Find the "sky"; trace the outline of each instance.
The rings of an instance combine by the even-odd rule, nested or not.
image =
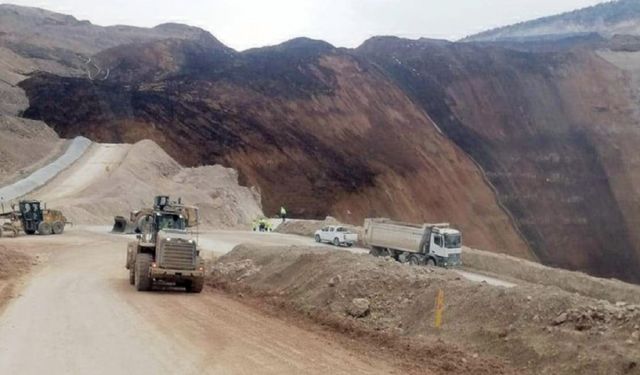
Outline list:
[[[454,40],[492,28],[594,5],[604,1],[600,0],[186,0],[180,1],[154,0],[13,0],[8,2],[17,5],[33,6],[72,15],[81,20],[88,20],[95,24],[105,26],[119,24],[148,27],[167,22],[178,22],[200,27],[210,32],[225,44],[237,50],[277,44],[290,39],[303,36],[327,41],[338,47],[356,47],[370,37],[378,35],[394,35],[409,38],[425,37]]]

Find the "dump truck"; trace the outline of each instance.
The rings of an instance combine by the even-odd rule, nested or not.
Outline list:
[[[112,231],[114,233],[138,234],[142,233],[143,228],[142,228],[148,217],[153,213],[154,209],[150,207],[137,210],[131,211],[128,219],[123,216],[115,216]],[[183,205],[180,197],[177,201],[171,201],[169,196],[154,196],[154,202],[160,202],[165,207],[172,207],[183,215],[190,227],[196,226],[192,222],[196,219],[195,212],[196,208],[192,206]]]
[[[68,221],[61,211],[57,210],[49,209],[41,202],[36,200],[21,200],[18,204],[18,208],[12,205],[12,211],[7,213],[0,214],[0,219],[4,219],[5,222],[0,226],[0,238],[6,233],[12,233],[15,237],[22,231],[29,235],[40,234],[38,235],[62,234]]]
[[[146,217],[142,225],[142,233],[137,235],[137,240],[128,243],[127,248],[126,267],[129,271],[129,282],[139,291],[149,291],[156,285],[166,285],[185,288],[188,292],[197,293],[202,291],[204,284],[204,261],[200,256],[193,228],[198,223],[198,211],[196,207],[191,210],[193,216],[188,220],[183,214],[182,208],[171,205],[168,200],[164,201],[162,197],[155,197],[152,213]]]
[[[377,256],[388,256],[400,262],[416,265],[426,265],[444,267],[454,267],[462,264],[461,257],[462,236],[459,230],[451,228],[449,223],[435,224],[414,224],[399,222],[383,218],[379,219],[365,219],[363,243],[370,249],[370,254]]]

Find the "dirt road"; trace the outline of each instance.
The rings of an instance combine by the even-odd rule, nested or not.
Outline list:
[[[321,334],[291,325],[282,320],[267,316],[250,307],[211,291],[198,295],[173,292],[138,293],[130,286],[123,266],[126,237],[94,233],[73,228],[62,236],[42,237],[31,236],[14,239],[3,239],[3,243],[46,260],[37,268],[18,298],[11,303],[0,317],[0,373],[5,374],[115,374],[139,373],[172,374],[211,373],[219,374],[260,373],[284,374],[313,373],[399,373],[376,358],[365,358],[348,348],[336,343],[329,334]]]

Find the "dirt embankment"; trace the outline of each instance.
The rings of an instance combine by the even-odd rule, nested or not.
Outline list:
[[[309,237],[313,237],[316,231],[328,225],[342,225],[339,221],[332,217],[328,216],[325,220],[308,220],[288,219],[283,223],[279,224],[275,231],[275,232],[287,234],[291,234]]]
[[[498,254],[464,247],[463,252],[463,261],[466,268],[481,272],[552,287],[557,287],[569,293],[576,293],[596,299],[605,300],[612,303],[623,302],[640,304],[640,287],[635,285],[612,279],[598,278],[579,272],[549,267],[533,262],[502,254]]]
[[[605,300],[614,303],[622,301],[630,303],[640,303],[640,287],[635,285],[614,279],[607,279],[590,276],[584,273],[545,266],[539,263],[503,254],[464,247],[463,252],[463,268],[501,278],[514,279],[515,284],[524,281],[530,283],[556,287],[570,293],[576,293],[593,298]],[[327,225],[343,225],[332,217],[327,217],[324,221],[306,220],[290,220],[278,226],[276,232],[312,237],[317,230]],[[344,225],[359,236],[359,245],[363,246],[362,239],[364,228],[359,226]]]
[[[8,249],[5,245],[0,245],[0,311],[5,303],[12,298],[12,294],[14,289],[16,280],[30,269],[32,262],[31,258],[24,254]]]
[[[58,137],[54,131],[42,122],[23,119],[0,114],[0,187],[25,177],[37,169],[52,161],[58,156],[64,152],[66,141]]]
[[[50,207],[60,208],[71,221],[82,224],[112,224],[114,215],[123,215],[128,216],[130,211],[151,206],[154,195],[169,195],[174,199],[181,197],[185,203],[199,207],[201,223],[205,226],[215,228],[248,227],[249,223],[262,213],[259,193],[255,189],[239,185],[237,171],[217,165],[192,168],[184,168],[152,141],[144,140],[133,145],[123,144],[97,144],[78,162],[55,178],[44,188],[33,193],[32,196],[47,201]]]
[[[293,247],[289,248],[239,246],[215,264],[211,283],[215,286],[260,296],[272,303],[304,314],[320,322],[351,333],[367,334],[371,337],[391,339],[392,345],[409,345],[402,352],[429,370],[439,373],[504,373],[515,367],[515,373],[558,374],[614,374],[639,373],[640,306],[623,303],[614,304],[552,287],[524,283],[510,289],[469,282],[449,271],[402,265],[393,261],[345,252]],[[439,290],[445,295],[444,324],[439,331],[434,328],[435,301]]]

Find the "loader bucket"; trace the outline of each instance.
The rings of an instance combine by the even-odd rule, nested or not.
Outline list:
[[[112,231],[114,233],[127,233],[131,232],[132,228],[130,227],[132,227],[131,223],[129,223],[127,219],[121,216],[115,216],[114,219],[114,223]]]

